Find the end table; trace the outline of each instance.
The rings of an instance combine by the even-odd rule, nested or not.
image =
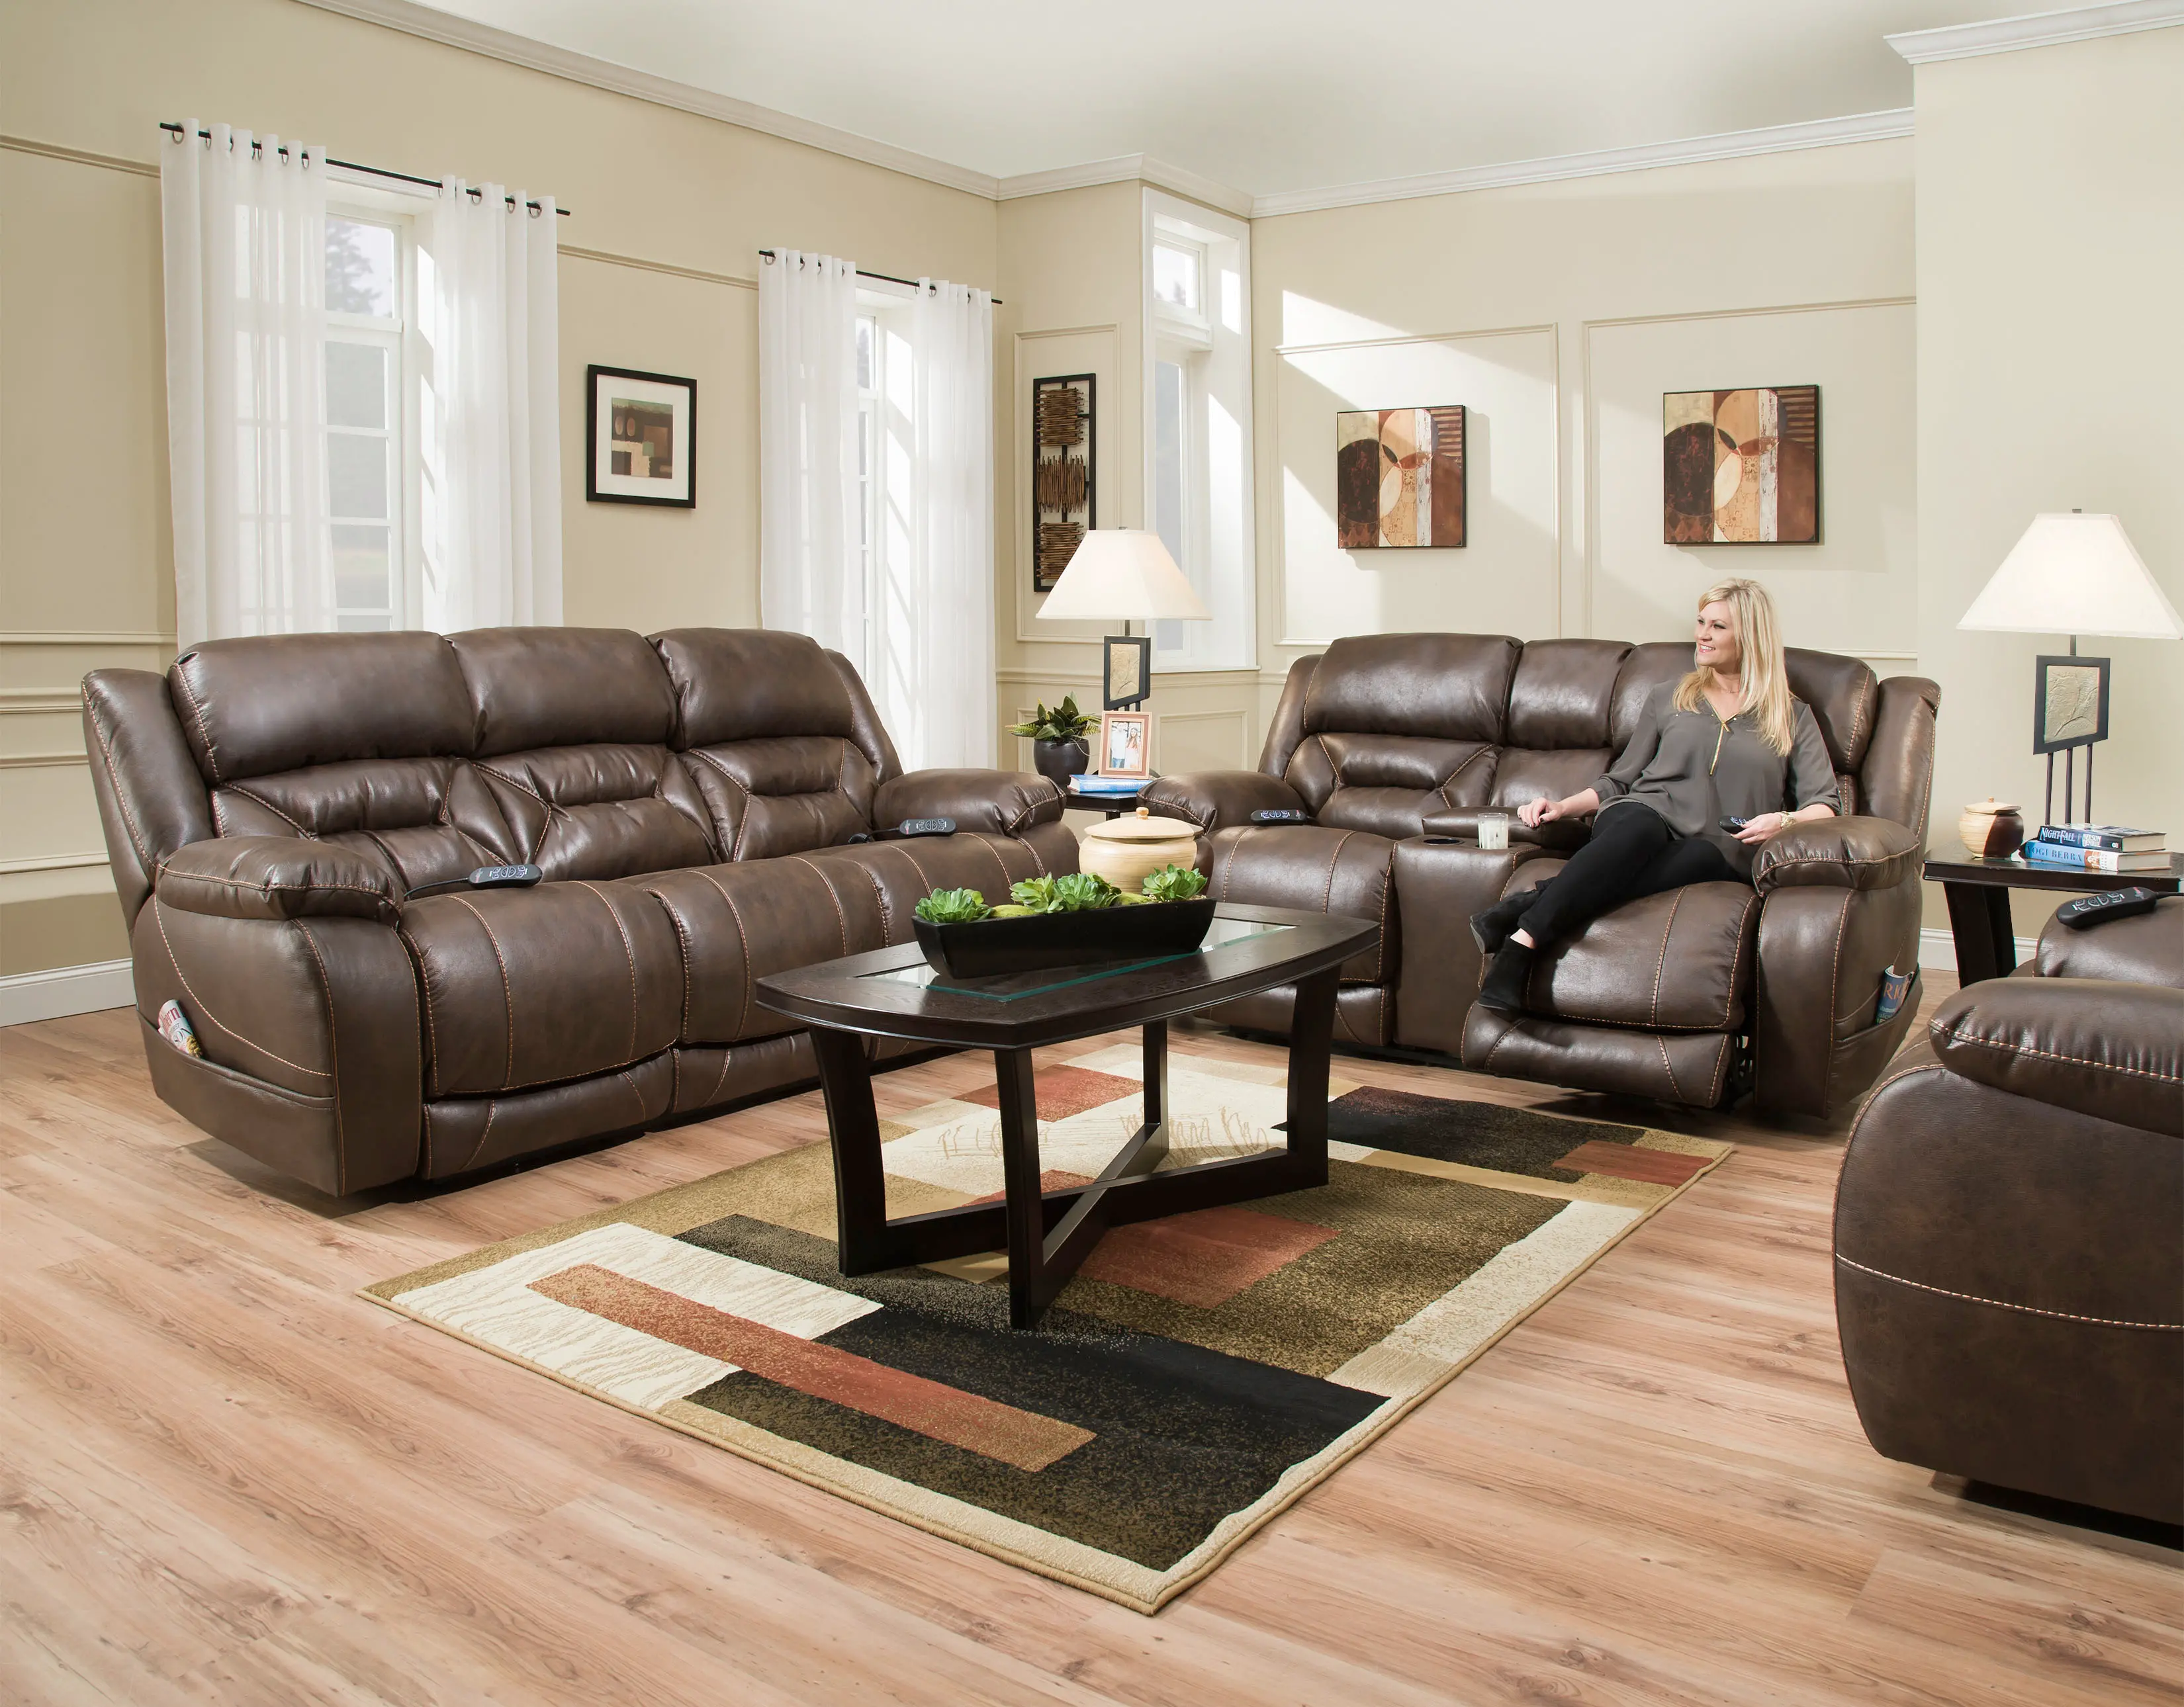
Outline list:
[[[2009,974],[2017,964],[2008,893],[2013,887],[2086,894],[2142,887],[2169,894],[2184,892],[2184,856],[2171,854],[2169,871],[2111,873],[2039,865],[2018,856],[1930,858],[1924,864],[1922,876],[1942,884],[1947,904],[1961,986]]]

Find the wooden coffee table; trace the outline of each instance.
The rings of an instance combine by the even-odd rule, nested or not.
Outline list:
[[[914,942],[764,977],[755,988],[760,1004],[811,1026],[828,1115],[837,1193],[839,1267],[846,1276],[1006,1248],[1013,1327],[1030,1328],[1109,1227],[1326,1183],[1327,1094],[1339,966],[1376,942],[1377,922],[1224,903],[1199,953],[1131,965],[1084,967],[977,981],[948,981],[932,970]],[[879,1130],[865,1041],[868,1035],[992,1050],[997,1065],[1005,1200],[889,1220]],[[1160,1170],[1167,1150],[1167,1020],[1230,1000],[1291,983],[1297,992],[1290,1039],[1285,1148]],[[1143,1028],[1145,1122],[1093,1182],[1042,1192],[1033,1051],[1132,1025]]]

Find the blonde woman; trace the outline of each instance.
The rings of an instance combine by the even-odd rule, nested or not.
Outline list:
[[[1791,696],[1774,609],[1764,589],[1751,581],[1726,580],[1702,595],[1696,620],[1694,670],[1649,695],[1631,740],[1611,770],[1589,788],[1557,801],[1541,798],[1521,806],[1518,815],[1529,826],[1596,814],[1591,837],[1547,882],[1474,915],[1470,926],[1483,954],[1493,956],[1478,999],[1497,1012],[1520,1012],[1536,953],[1624,901],[1700,881],[1749,881],[1755,849],[1790,822],[1833,816],[1840,809],[1840,790],[1812,711]]]

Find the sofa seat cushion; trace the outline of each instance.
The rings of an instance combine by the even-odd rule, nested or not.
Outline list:
[[[675,1041],[684,986],[684,965],[673,925],[649,896],[623,885],[555,881],[527,889],[499,889],[431,897],[406,905],[399,928],[418,972],[426,1006],[426,1095],[430,1098],[486,1093],[565,1081],[620,1069],[661,1052]]]
[[[1531,1013],[1564,1020],[1673,1032],[1733,1031],[1744,1026],[1755,966],[1759,898],[1751,887],[1738,882],[1700,883],[1628,903],[1591,921],[1576,936],[1539,955],[1526,1003]],[[1522,868],[1515,887],[1546,880],[1550,861],[1540,859]]]
[[[1340,976],[1345,984],[1393,983],[1400,965],[1391,873],[1395,842],[1369,831],[1314,826],[1224,827],[1209,839],[1208,892],[1215,899],[1368,920],[1382,927],[1378,943],[1342,964]]]
[[[1011,882],[1038,874],[1038,859],[1027,846],[1005,837],[961,834],[946,837],[872,842],[655,874],[614,887],[650,895],[680,938],[688,973],[677,1039],[685,1045],[725,1045],[800,1029],[800,1022],[760,1006],[755,986],[766,976],[913,940],[912,909],[933,887],[973,887],[994,900],[1004,897]]]

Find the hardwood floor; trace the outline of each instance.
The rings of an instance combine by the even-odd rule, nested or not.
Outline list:
[[[1877,1458],[1858,1430],[1839,1363],[1830,1292],[1828,1225],[1842,1132],[1790,1134],[1439,1070],[1345,1059],[1337,1071],[1372,1082],[1665,1124],[1736,1141],[1739,1153],[1599,1263],[1391,1434],[1265,1529],[1211,1579],[1151,1620],[927,1536],[594,1401],[355,1298],[357,1285],[822,1135],[816,1093],[443,1195],[330,1201],[278,1181],[155,1103],[126,1011],[0,1030],[0,1698],[8,1703],[2051,1703],[2096,1707],[2184,1701],[2184,1573],[2169,1549],[1969,1503],[1925,1472]],[[883,1077],[883,1113],[978,1083],[991,1063],[958,1056]],[[1269,1059],[1263,1047],[1195,1032],[1178,1048]]]

